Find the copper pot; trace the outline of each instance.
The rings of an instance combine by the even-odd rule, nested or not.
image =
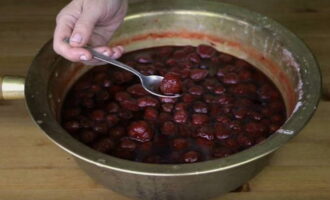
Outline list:
[[[264,142],[244,151],[225,158],[192,164],[165,165],[140,163],[124,160],[97,152],[74,139],[62,128],[58,122],[62,101],[68,89],[76,79],[91,68],[75,63],[70,63],[54,53],[52,49],[52,43],[48,42],[35,58],[29,70],[25,83],[25,99],[29,110],[34,121],[54,143],[75,157],[81,168],[97,181],[114,191],[133,198],[142,199],[167,199],[171,200],[180,199],[205,199],[220,195],[239,187],[260,172],[266,164],[269,155],[299,133],[309,120],[316,109],[320,97],[321,83],[321,77],[318,65],[309,49],[296,36],[280,25],[267,17],[230,5],[204,1],[184,1],[169,0],[144,2],[131,5],[124,23],[111,43],[124,45],[127,51],[150,47],[165,45],[184,45],[213,44],[218,50],[235,55],[248,61],[256,66],[273,80],[280,90],[286,102],[288,119],[283,126]],[[22,97],[24,80],[5,76],[2,80],[2,97],[7,99]]]

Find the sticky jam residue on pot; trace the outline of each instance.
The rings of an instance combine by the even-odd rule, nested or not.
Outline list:
[[[65,100],[61,114],[63,127],[74,137],[95,150],[124,159],[142,162],[155,163],[191,163],[225,157],[248,148],[263,141],[280,127],[286,119],[286,112],[283,99],[279,91],[267,77],[249,63],[227,54],[219,52],[207,45],[201,45],[197,47],[187,46],[166,46],[139,50],[125,54],[120,60],[147,75],[156,74],[176,80],[180,79],[180,89],[174,84],[165,85],[161,90],[165,93],[171,93],[182,92],[182,97],[174,99],[168,98],[159,98],[151,95],[142,88],[138,79],[132,73],[110,66],[95,67],[80,78],[69,91]]]

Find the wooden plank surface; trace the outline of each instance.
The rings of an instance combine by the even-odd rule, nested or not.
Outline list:
[[[97,199],[104,199],[127,200],[129,199],[106,189],[92,180],[82,171],[78,167],[71,157],[49,141],[31,120],[23,101],[14,101],[12,102],[0,102],[0,199],[22,200],[33,200],[78,199],[82,200]],[[300,134],[277,152],[272,159],[269,166],[259,175],[250,182],[250,192],[231,193],[216,199],[223,200],[313,200],[330,200],[330,102],[325,99],[320,102],[319,108],[311,121]],[[0,74],[25,75],[29,65],[39,49],[52,35],[56,13],[69,1],[62,0],[0,0]],[[319,61],[323,75],[324,94],[330,99],[330,55],[330,0],[223,0],[226,2],[241,6],[261,13],[276,19],[303,39],[310,47]]]

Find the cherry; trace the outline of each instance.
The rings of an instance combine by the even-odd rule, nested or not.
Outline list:
[[[221,147],[219,148],[215,148],[212,153],[213,157],[217,158],[221,158],[226,157],[230,155],[231,155],[232,152],[228,149],[223,147],[221,149]]]
[[[164,78],[161,83],[160,88],[161,92],[164,94],[168,95],[172,95],[181,93],[182,87],[182,85],[180,77],[178,74],[170,72],[165,75]]]
[[[121,110],[118,114],[119,117],[123,119],[126,119],[127,120],[132,118],[133,117],[133,113],[131,111],[127,110]]]
[[[95,110],[91,113],[90,117],[92,120],[97,121],[103,121],[105,118],[106,113],[102,110]]]
[[[111,103],[107,104],[106,109],[108,113],[117,113],[119,110],[120,109],[118,104],[114,102],[109,102]]]
[[[264,117],[262,114],[255,111],[249,111],[248,114],[250,118],[258,121],[262,120]]]
[[[109,127],[113,127],[115,125],[119,122],[119,118],[118,116],[113,114],[110,114],[106,116],[105,119]]]
[[[251,71],[249,70],[241,70],[238,74],[240,80],[243,81],[251,81],[253,79],[253,75]]]
[[[92,143],[97,137],[97,133],[94,132],[89,130],[85,130],[80,133],[80,138],[83,142],[87,144],[88,143]]]
[[[156,53],[157,53],[160,58],[161,56],[161,58],[170,56],[174,50],[174,48],[172,47],[167,46],[165,47],[160,47]]]
[[[225,147],[228,147],[226,148],[230,149],[235,152],[236,151],[239,149],[239,145],[237,141],[236,140],[236,139],[230,137],[230,138],[225,139],[223,143]]]
[[[172,136],[176,134],[177,132],[177,125],[174,123],[170,121],[167,121],[163,123],[161,130],[162,134],[166,135],[170,135]]]
[[[159,98],[162,103],[176,103],[177,102],[177,98]]]
[[[172,57],[177,60],[181,60],[186,56],[186,52],[181,50],[178,50],[173,53]]]
[[[157,71],[153,66],[145,65],[140,65],[136,67],[138,71],[141,71],[139,72],[145,75],[152,75],[157,73]]]
[[[79,108],[69,108],[65,110],[64,109],[63,115],[62,113],[64,119],[68,120],[76,117],[79,115],[80,115],[81,111],[81,109]]]
[[[108,79],[107,79],[103,81],[101,85],[105,88],[110,88],[112,85],[112,81]]]
[[[147,107],[157,107],[159,105],[159,101],[154,97],[149,96],[145,97],[142,97],[137,100],[138,106],[142,108]]]
[[[200,127],[197,131],[197,136],[208,140],[213,140],[214,138],[214,133],[213,128],[206,126],[202,126],[204,127]]]
[[[115,97],[116,101],[120,102],[122,101],[131,99],[131,95],[129,93],[122,91],[121,92],[117,92],[115,95]]]
[[[216,74],[218,78],[221,78],[230,73],[236,73],[236,67],[232,65],[227,65],[223,67],[218,69],[217,74]]]
[[[195,51],[195,48],[191,46],[184,46],[182,49],[182,51],[186,53],[187,54]]]
[[[92,87],[89,88],[89,90],[91,93],[95,94],[101,91],[102,90],[101,86],[94,84],[90,86]]]
[[[86,90],[90,88],[91,84],[89,81],[83,80],[78,80],[80,81],[76,82],[73,88],[73,90],[79,91]]]
[[[238,98],[240,99],[236,99],[234,104],[236,105],[234,106],[241,107],[250,107],[250,108],[255,106],[254,102],[250,99],[249,99],[242,97]]]
[[[249,134],[255,136],[257,136],[265,132],[266,130],[266,128],[262,123],[258,122],[249,122],[245,127],[245,131]]]
[[[186,148],[187,148],[188,144],[187,140],[183,138],[177,138],[173,140],[172,145],[175,150],[182,150]]]
[[[245,148],[249,147],[253,145],[253,139],[252,139],[246,135],[240,134],[239,136],[238,134],[237,140],[238,144],[244,148]]]
[[[159,121],[163,122],[166,121],[172,120],[172,115],[166,112],[161,112],[159,115]]]
[[[235,110],[234,109],[233,114],[236,119],[244,119],[247,114],[248,114],[247,110],[243,109],[238,109],[240,110]]]
[[[241,131],[242,130],[242,126],[240,122],[241,121],[236,120],[236,121],[233,120],[228,123],[228,127],[235,131]]]
[[[190,88],[188,89],[190,90],[188,90],[190,94],[199,96],[203,94],[204,92],[204,91],[203,87],[199,86],[195,86]]]
[[[229,74],[225,74],[223,77],[223,83],[228,84],[237,84],[240,80],[239,81],[239,76],[235,73],[227,73]]]
[[[269,107],[273,114],[274,113],[279,113],[283,111],[283,108],[285,108],[284,103],[280,101],[272,101],[269,105]]]
[[[208,71],[203,69],[192,69],[190,73],[190,78],[193,80],[198,81],[202,80],[206,78],[208,74]]]
[[[227,124],[232,120],[226,115],[221,114],[216,117],[216,121],[221,122],[223,124]]]
[[[98,122],[93,125],[93,129],[94,131],[102,134],[106,134],[108,130],[108,126],[107,123],[103,122]]]
[[[272,114],[272,110],[268,107],[264,107],[261,109],[261,113],[266,116],[270,116]]]
[[[186,123],[188,119],[188,113],[186,111],[180,110],[181,111],[177,111],[174,113],[173,120],[177,123],[181,123],[179,124]]]
[[[149,120],[157,120],[158,116],[158,110],[155,110],[157,109],[151,107],[147,107],[145,110],[144,115],[144,119]]]
[[[187,58],[189,60],[194,63],[199,64],[200,64],[201,60],[198,54],[196,53],[192,53],[188,55]]]
[[[64,129],[68,131],[70,133],[71,133],[75,132],[80,129],[80,125],[78,121],[66,121],[68,122],[64,123]]]
[[[209,117],[207,115],[203,114],[193,114],[192,117],[192,123],[195,125],[202,125],[208,122],[209,121]]]
[[[217,97],[216,96],[215,102],[220,103],[218,104],[225,105],[232,104],[234,100],[231,96],[227,95],[221,95]]]
[[[208,113],[208,108],[207,104],[204,103],[200,101],[198,101],[193,104],[193,108],[194,112],[199,113],[204,113],[204,114]]]
[[[275,124],[271,124],[269,127],[270,132],[273,133],[279,129],[280,127],[280,125]]]
[[[172,112],[173,108],[174,108],[174,104],[166,103],[164,104],[162,104],[162,108],[164,112]]]
[[[144,96],[148,94],[148,92],[143,88],[141,84],[135,84],[131,86],[126,90],[131,94],[137,96]]]
[[[209,94],[207,94],[203,96],[203,98],[205,102],[210,104],[213,103],[217,103],[217,97],[213,95]]]
[[[171,58],[167,60],[166,59],[166,64],[170,67],[176,67],[178,65],[178,61],[175,59]]]
[[[206,45],[199,45],[197,48],[197,52],[201,58],[211,58],[214,54],[215,56],[216,51],[213,47]]]
[[[229,63],[233,60],[234,60],[234,57],[228,54],[222,53],[219,57],[219,58],[222,62]]]
[[[97,85],[102,84],[105,80],[109,80],[109,75],[106,73],[102,71],[95,73],[93,77],[93,82],[97,84]]]
[[[203,86],[207,88],[208,90],[213,91],[215,87],[217,87],[219,85],[219,81],[216,79],[212,78],[208,78],[204,80],[203,85]]]
[[[107,89],[110,94],[115,94],[119,92],[123,91],[124,88],[122,86],[116,85],[112,85],[111,87]]]
[[[114,82],[122,84],[122,83],[126,83],[132,80],[134,76],[131,72],[125,71],[115,71],[114,73],[113,71],[113,76]]]
[[[197,138],[196,140],[196,144],[202,148],[203,149],[203,153],[209,154],[208,153],[210,152],[214,145],[214,142],[211,140],[210,140],[203,138]]]
[[[190,151],[186,152],[183,156],[183,161],[186,163],[193,163],[198,161],[200,156],[198,152],[194,151]]]
[[[117,126],[115,127],[111,129],[110,128],[109,134],[110,136],[115,138],[119,138],[125,135],[126,133],[126,132],[125,128],[124,128],[120,126]]]
[[[103,90],[99,91],[97,94],[96,92],[95,99],[98,101],[105,101],[109,99],[110,97],[109,93],[105,90]]]
[[[229,138],[231,135],[231,134],[230,130],[225,127],[224,125],[217,123],[215,127],[215,135],[217,139],[222,140]]]
[[[214,89],[214,93],[219,95],[225,93],[226,89],[224,86],[220,85],[216,86]]]
[[[93,99],[89,98],[84,98],[81,103],[82,106],[86,108],[91,109],[95,107],[95,101]]]
[[[238,95],[252,95],[256,94],[256,86],[252,84],[237,84],[230,88],[230,91],[235,94]]]
[[[119,158],[125,159],[128,160],[133,160],[134,156],[133,151],[128,150],[124,149],[118,149],[112,154],[115,156]]]
[[[196,98],[197,97],[191,94],[185,93],[184,95],[183,93],[182,100],[183,102],[188,103],[192,103]]]
[[[101,152],[105,153],[106,152],[110,151],[114,146],[114,142],[109,138],[104,138],[100,140],[94,144],[93,143],[93,148],[98,151]]]
[[[150,142],[138,143],[137,145],[137,149],[142,152],[145,153],[150,153],[151,149],[152,151],[153,143],[149,141]]]
[[[85,128],[86,129],[92,127],[93,123],[94,122],[90,119],[86,117],[82,116],[80,116],[79,119],[79,124],[81,128]]]
[[[150,156],[146,157],[143,161],[143,162],[148,163],[154,163],[154,164],[162,162],[161,161],[161,160],[160,156]]]
[[[130,124],[128,128],[128,135],[129,135],[131,139],[141,142],[146,142],[151,140],[153,136],[153,133],[150,127],[147,122],[141,120],[139,121],[135,121]]]
[[[243,60],[239,59],[237,61],[236,59],[235,66],[240,67],[250,67],[250,64]]]
[[[268,84],[264,84],[266,85],[263,85],[259,88],[258,93],[261,99],[276,99],[280,97],[280,94],[279,93],[275,88]]]
[[[153,62],[152,56],[149,54],[142,54],[144,55],[140,55],[136,56],[135,60],[139,63],[144,64],[148,64]]]
[[[138,106],[138,101],[132,98],[130,99],[128,99],[120,102],[121,107],[124,109],[131,111],[139,111],[141,106],[139,104]]]
[[[136,143],[128,138],[123,138],[121,141],[120,146],[122,149],[126,149],[130,151],[134,151],[135,150],[137,145],[136,144]]]

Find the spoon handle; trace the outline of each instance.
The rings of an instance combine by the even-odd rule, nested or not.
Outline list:
[[[96,51],[89,47],[84,47],[91,52],[94,58],[99,60],[116,66],[129,71],[140,77],[143,76],[142,74],[133,68],[123,63],[111,58],[100,53]]]

